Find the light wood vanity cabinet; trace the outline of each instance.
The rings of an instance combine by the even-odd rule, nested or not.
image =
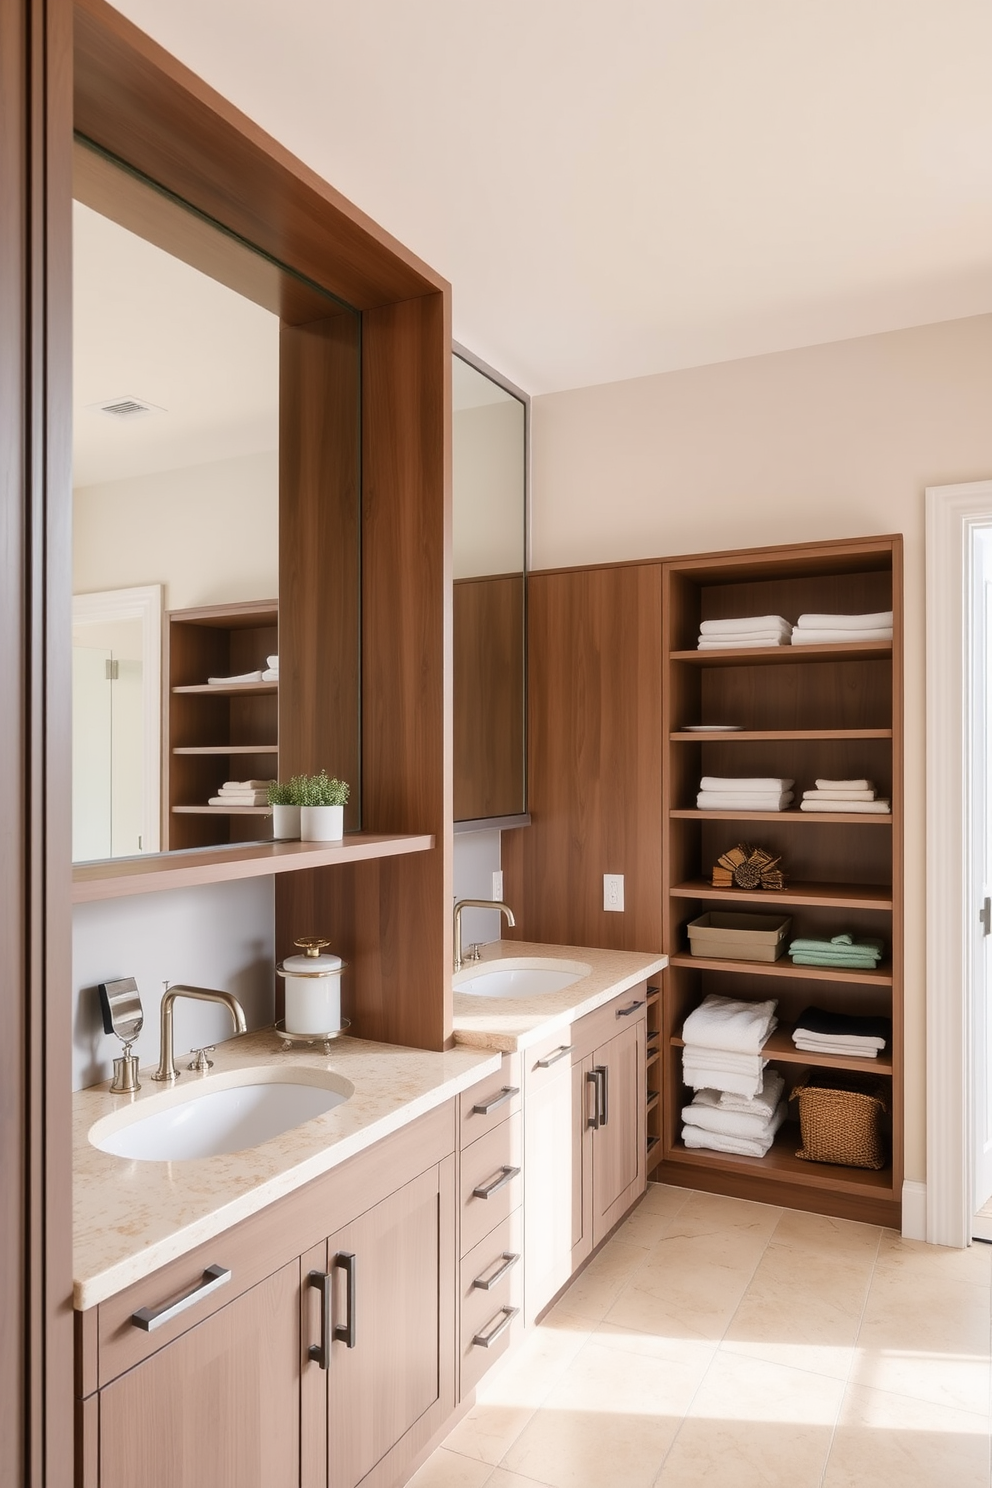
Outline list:
[[[531,1323],[645,1190],[645,1105],[646,983],[642,983],[524,1054],[526,1273],[526,1318]]]

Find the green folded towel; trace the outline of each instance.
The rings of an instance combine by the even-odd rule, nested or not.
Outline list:
[[[873,957],[877,960],[881,955],[885,946],[882,941],[869,938],[857,943],[849,934],[843,934],[829,940],[805,938],[797,938],[790,943],[789,950],[790,955],[803,954],[822,956],[828,956],[832,959]]]
[[[810,953],[795,953],[791,955],[794,965],[802,965],[828,967],[845,970],[868,969],[872,970],[877,969],[878,961],[874,956],[833,958],[826,956],[816,956]]]

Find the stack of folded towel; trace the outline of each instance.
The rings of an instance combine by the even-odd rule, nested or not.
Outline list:
[[[802,614],[792,632],[791,643],[795,645],[845,643],[861,641],[891,642],[893,638],[893,611],[853,615],[849,614]]]
[[[728,778],[704,776],[701,780],[696,804],[698,809],[723,810],[755,810],[784,811],[793,800],[793,779],[759,777],[755,778]]]
[[[809,1052],[843,1054],[864,1058],[876,1058],[891,1039],[892,1029],[891,1020],[883,1017],[858,1016],[831,1012],[811,1006],[802,1013],[793,1031],[792,1038],[797,1048]]]
[[[245,683],[255,683],[263,680],[263,675],[261,669],[249,672],[227,676],[208,676],[208,684],[218,686]]]
[[[229,807],[264,806],[268,804],[268,788],[274,781],[262,780],[249,780],[245,781],[228,781],[221,786],[217,795],[209,798],[209,805]]]
[[[708,620],[701,622],[698,646],[699,650],[747,648],[789,645],[792,629],[791,624],[780,615],[760,616],[721,620]]]
[[[789,953],[795,964],[850,969],[875,969],[883,953],[883,942],[871,938],[856,943],[850,934],[842,933],[828,940],[795,938],[790,944]]]
[[[773,1143],[775,1134],[785,1118],[787,1106],[782,1099],[784,1081],[778,1070],[766,1069],[760,1090],[749,1099],[710,1088],[698,1091],[693,1101],[682,1109],[683,1128],[682,1139],[686,1146],[763,1158]]]
[[[867,814],[889,814],[891,809],[889,800],[877,798],[873,782],[865,778],[842,780],[816,778],[816,790],[804,791],[800,809],[809,812],[837,812]]]
[[[279,659],[278,654],[267,656],[266,660],[267,664],[261,675],[263,681],[279,681]]]
[[[683,1027],[683,1076],[685,1084],[696,1090],[714,1089],[749,1098],[754,1097],[761,1091],[766,1060],[761,1057],[763,1047],[778,1021],[775,1015],[776,1001],[753,1003],[710,994],[687,1018]]]

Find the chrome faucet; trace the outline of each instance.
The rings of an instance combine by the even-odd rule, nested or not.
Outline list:
[[[162,997],[160,1012],[160,1065],[151,1079],[162,1082],[174,1083],[181,1073],[175,1068],[173,1045],[173,1008],[175,1000],[180,997],[216,1003],[226,1006],[232,1014],[236,1033],[241,1034],[246,1032],[246,1022],[244,1010],[238,999],[228,992],[178,984],[167,988]]]
[[[453,913],[454,971],[459,971],[466,960],[480,960],[480,954],[477,948],[474,954],[466,953],[463,957],[461,915],[464,908],[471,907],[498,911],[505,915],[509,927],[515,926],[515,919],[512,911],[508,905],[501,901],[466,898],[456,902]]]

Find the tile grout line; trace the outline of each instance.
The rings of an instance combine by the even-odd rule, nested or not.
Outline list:
[[[845,1400],[851,1384],[851,1377],[858,1359],[858,1345],[876,1271],[882,1236],[884,1227],[879,1226],[876,1238],[876,1243],[856,1332],[849,1365],[843,1382],[844,1386],[834,1423],[831,1429],[827,1450],[825,1454],[818,1487],[823,1488]]]

